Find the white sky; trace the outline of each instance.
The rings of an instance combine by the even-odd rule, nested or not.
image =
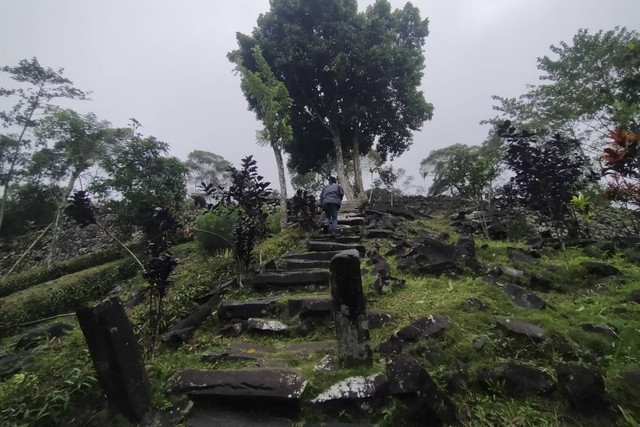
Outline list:
[[[42,65],[54,68],[64,67],[66,76],[80,89],[93,91],[92,101],[72,103],[71,107],[83,113],[91,111],[116,126],[126,126],[129,117],[134,117],[143,124],[142,132],[169,143],[172,154],[184,160],[188,153],[196,149],[215,152],[236,165],[243,156],[254,154],[261,172],[277,189],[277,174],[272,150],[255,144],[255,131],[262,126],[249,111],[226,53],[236,48],[235,32],[251,33],[259,13],[268,11],[269,0],[214,1],[210,0],[0,0],[0,65],[16,65],[20,59],[36,56]],[[425,44],[426,67],[422,85],[427,100],[435,105],[434,117],[415,136],[412,148],[392,163],[418,177],[419,162],[432,150],[456,143],[480,144],[487,135],[487,128],[479,125],[480,120],[493,117],[491,95],[516,96],[525,91],[525,84],[537,82],[536,58],[550,53],[549,46],[563,40],[569,42],[578,29],[608,30],[617,25],[640,31],[640,0],[418,0],[413,3],[430,22],[430,34]],[[14,102],[0,98],[0,111],[9,108]],[[10,85],[5,72],[0,77],[0,87]],[[390,0],[393,8],[401,8],[406,1]],[[360,9],[366,8],[374,0],[359,0]]]

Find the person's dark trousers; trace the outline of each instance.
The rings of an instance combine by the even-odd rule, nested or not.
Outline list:
[[[335,235],[337,230],[337,217],[340,206],[337,204],[329,203],[324,204],[325,217],[324,222],[325,226],[330,226],[332,236]]]

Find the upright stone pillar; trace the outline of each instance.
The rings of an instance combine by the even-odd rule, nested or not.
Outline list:
[[[330,264],[331,278],[331,289],[333,304],[333,310],[338,346],[340,362],[345,366],[353,366],[370,365],[372,361],[372,355],[366,310],[361,277],[359,252],[355,249],[351,249],[340,252],[333,257]]]
[[[105,393],[110,404],[132,422],[139,422],[150,408],[151,404],[151,398],[150,387],[144,366],[140,349],[131,324],[119,299],[113,298],[92,307],[79,309],[76,313],[81,328],[86,340],[97,374],[98,379]]]

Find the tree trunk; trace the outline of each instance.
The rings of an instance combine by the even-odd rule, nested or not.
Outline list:
[[[50,245],[48,254],[46,259],[46,263],[47,269],[51,269],[53,258],[53,254],[57,246],[59,236],[60,220],[61,214],[66,202],[68,197],[72,190],[79,173],[77,170],[74,170],[70,177],[66,188],[59,203],[54,222],[52,239]]]
[[[0,201],[0,230],[1,230],[7,203],[9,185],[11,181],[14,168],[19,156],[21,149],[21,145],[28,127],[31,122],[33,115],[39,104],[39,99],[43,92],[44,82],[40,84],[39,90],[24,123],[21,133],[18,139],[14,156],[7,175],[6,176],[6,181],[4,184],[4,190],[1,203]]]
[[[359,125],[353,138],[352,145],[353,143],[352,149],[353,153],[352,154],[354,161],[354,195],[355,199],[359,204],[365,196],[364,189],[361,166],[359,146],[360,138]]]
[[[282,216],[281,217],[281,228],[284,228],[286,225],[288,220],[287,213],[287,192],[286,181],[283,158],[281,150],[275,145],[273,143],[272,146],[276,160],[277,167],[280,187],[280,204]]]
[[[337,172],[340,185],[343,187],[346,199],[349,201],[353,201],[353,191],[351,185],[346,176],[345,167],[342,149],[342,144],[339,129],[333,129],[332,134],[332,138],[334,146],[336,161]]]
[[[18,158],[19,154],[19,145],[16,149],[15,156],[11,164],[8,172],[6,176],[6,181],[4,182],[3,193],[2,199],[0,203],[0,230],[1,230],[6,208],[8,197],[9,185],[11,181],[14,168]]]

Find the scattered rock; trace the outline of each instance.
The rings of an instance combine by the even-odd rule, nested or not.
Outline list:
[[[544,371],[530,366],[512,362],[507,363],[494,369],[481,371],[478,378],[479,382],[487,386],[504,383],[504,387],[503,391],[507,394],[514,397],[523,397],[533,395],[542,395],[547,394],[553,391],[555,387],[552,377]]]
[[[367,312],[367,316],[369,323],[369,329],[377,329],[395,321],[395,314],[387,312],[379,311],[375,310],[371,310]]]
[[[615,327],[606,325],[601,325],[589,323],[585,323],[580,325],[583,330],[587,332],[600,334],[608,338],[617,339],[619,338],[618,331]]]
[[[290,298],[288,301],[288,311],[289,317],[300,316],[300,318],[323,318],[331,316],[333,306],[331,298]]]
[[[339,400],[353,400],[377,397],[384,397],[389,395],[389,386],[386,375],[381,374],[377,374],[367,377],[350,377],[333,385],[310,401],[313,403],[322,403]]]
[[[615,267],[609,264],[596,262],[583,262],[580,264],[584,267],[588,274],[595,276],[602,277],[614,276],[621,275],[621,272]]]
[[[328,372],[335,371],[339,366],[339,361],[337,356],[330,355],[326,355],[314,366],[314,370],[317,371]]]
[[[520,337],[527,337],[536,340],[543,340],[546,335],[546,331],[542,328],[536,325],[520,321],[508,319],[509,318],[500,318],[496,320],[497,326],[509,334]]]
[[[539,263],[539,260],[535,258],[528,253],[520,249],[512,247],[508,247],[507,250],[508,258],[510,261],[525,264],[534,265]]]
[[[471,297],[466,300],[467,303],[470,308],[475,309],[481,311],[488,311],[490,308],[490,306],[479,299]]]
[[[15,346],[15,350],[26,349],[30,349],[36,347],[41,340],[46,337],[52,338],[57,337],[61,337],[67,334],[73,327],[67,324],[58,322],[45,326],[33,329],[22,336]]]
[[[388,229],[368,229],[366,232],[366,238],[370,239],[379,238],[389,238],[393,237],[394,232],[392,230]]]
[[[630,301],[635,303],[640,304],[640,289],[633,291],[632,294],[630,296]]]
[[[546,302],[536,295],[519,286],[512,283],[506,283],[501,289],[513,303],[521,307],[531,309],[544,309],[546,306]]]
[[[437,314],[422,318],[403,328],[394,333],[390,338],[380,344],[377,350],[384,354],[400,353],[407,346],[415,343],[421,340],[435,336],[444,330],[451,327],[451,322],[444,316]]]
[[[289,327],[285,324],[277,320],[270,319],[252,318],[247,319],[247,325],[250,330],[266,332],[283,332],[288,331]]]
[[[19,372],[24,366],[33,361],[33,357],[30,351],[26,351],[0,357],[0,380],[7,378]]]
[[[541,274],[535,272],[530,275],[529,282],[530,287],[534,289],[539,289],[543,291],[550,291],[553,287],[553,283],[551,279]]]
[[[188,416],[193,407],[193,401],[188,400],[164,410],[152,410],[147,413],[137,427],[174,427],[180,425],[184,419],[184,418]]]
[[[387,375],[389,387],[389,392],[393,395],[399,395],[416,394],[420,396],[419,402],[428,408],[430,417],[422,420],[422,425],[454,424],[457,420],[457,410],[455,405],[451,400],[439,387],[423,367],[413,358],[403,354],[393,356],[387,366]]]
[[[604,381],[601,375],[583,366],[571,365],[561,363],[557,365],[556,370],[560,386],[567,395],[570,403],[574,408],[589,415],[605,410],[607,406],[605,395],[605,390]]]
[[[175,325],[165,334],[161,338],[163,342],[173,344],[174,346],[178,346],[190,340],[196,330],[210,315],[215,308],[220,304],[222,296],[219,294],[214,294],[207,302],[201,305],[190,315],[187,318],[180,321]]]
[[[232,323],[234,324],[230,324],[223,326],[220,330],[220,334],[227,337],[236,337],[242,334],[243,330],[243,326],[242,323]]]

